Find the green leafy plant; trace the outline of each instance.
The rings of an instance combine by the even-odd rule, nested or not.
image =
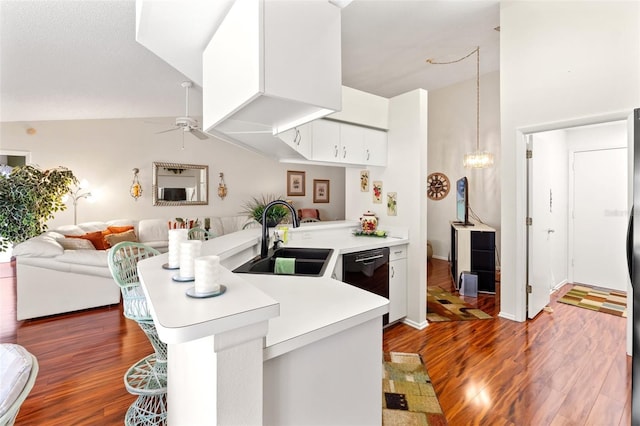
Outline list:
[[[282,200],[281,196],[276,196],[271,194],[267,195],[264,194],[259,197],[252,197],[252,199],[244,205],[244,210],[241,212],[247,214],[251,218],[262,224],[262,215],[266,206],[271,202],[277,200]],[[289,214],[289,210],[285,207],[281,205],[274,205],[267,213],[267,225],[273,227],[279,223]]]
[[[17,244],[35,236],[39,235],[47,229],[46,221],[54,217],[53,213],[67,209],[62,199],[69,191],[70,187],[79,181],[68,168],[60,167],[48,170],[42,170],[35,166],[27,165],[13,168],[9,175],[0,174],[0,251],[5,251],[13,244]]]

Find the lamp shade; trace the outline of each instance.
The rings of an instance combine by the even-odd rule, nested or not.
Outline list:
[[[477,151],[465,154],[463,163],[465,168],[487,168],[493,166],[493,155],[486,151]]]

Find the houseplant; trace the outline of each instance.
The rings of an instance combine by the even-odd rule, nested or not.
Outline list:
[[[69,191],[71,185],[77,184],[77,180],[71,171],[63,167],[46,170],[42,170],[36,166],[30,165],[14,167],[8,175],[0,174],[0,251],[4,252],[10,247],[40,234],[47,229],[46,221],[53,218],[53,213],[67,209],[62,199]]]
[[[244,205],[244,209],[242,213],[246,213],[250,217],[262,225],[262,215],[266,206],[271,202],[277,200],[282,200],[281,196],[275,196],[271,194],[267,195],[264,194],[259,197],[254,197]],[[276,205],[271,207],[267,213],[267,227],[274,227],[278,224],[289,214],[289,210],[285,207],[281,205]]]

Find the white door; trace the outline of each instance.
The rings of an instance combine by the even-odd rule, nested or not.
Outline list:
[[[527,304],[528,318],[534,318],[550,301],[550,288],[552,284],[551,261],[550,257],[551,249],[551,240],[555,231],[551,226],[552,220],[551,216],[552,202],[550,179],[545,162],[546,156],[537,150],[533,150],[534,135],[527,135],[527,149],[534,153],[527,162],[528,194],[528,217],[533,219],[528,228],[528,283],[531,289],[528,295]]]
[[[627,148],[618,148],[576,152],[574,156],[573,251],[573,282],[626,291],[628,277],[625,248],[628,215],[627,208]]]

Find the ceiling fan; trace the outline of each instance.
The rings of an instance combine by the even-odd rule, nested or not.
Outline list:
[[[193,83],[189,81],[185,81],[180,84],[186,91],[186,101],[185,116],[179,117],[176,118],[174,127],[163,131],[157,132],[157,134],[165,133],[177,130],[183,130],[183,138],[185,133],[189,133],[202,140],[206,140],[210,137],[198,127],[198,121],[195,119],[189,116],[189,90],[193,85]]]

